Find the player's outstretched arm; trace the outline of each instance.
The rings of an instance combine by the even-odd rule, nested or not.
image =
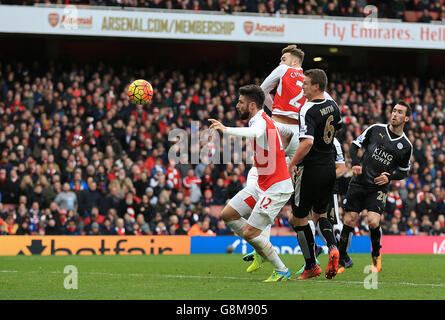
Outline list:
[[[227,127],[222,124],[218,121],[214,119],[209,119],[209,120],[212,124],[211,123],[210,129],[217,130],[221,132],[221,133],[225,133],[230,135],[233,136],[243,137],[251,139],[256,139],[260,137],[263,133],[265,131],[259,126],[244,127],[240,128],[234,127]]]
[[[220,131],[222,133],[224,133],[226,131],[226,127],[220,122],[214,119],[209,119],[209,120],[211,123],[210,129]]]

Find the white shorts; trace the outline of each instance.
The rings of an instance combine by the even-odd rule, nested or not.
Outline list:
[[[247,222],[249,225],[263,231],[269,224],[273,225],[275,219],[283,207],[289,200],[293,192],[292,180],[289,177],[289,179],[276,183],[264,191],[258,188],[258,200],[255,205]]]
[[[256,167],[252,167],[249,171],[247,177],[246,186],[235,195],[228,203],[233,209],[235,209],[244,219],[250,215],[258,200],[259,195],[258,194],[259,190],[258,183],[258,172]]]

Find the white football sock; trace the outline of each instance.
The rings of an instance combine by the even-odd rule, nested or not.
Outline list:
[[[266,239],[270,240],[271,227],[270,223],[261,233],[261,235],[263,235]]]
[[[269,261],[274,265],[276,270],[283,272],[287,271],[288,269],[281,260],[273,247],[273,246],[269,240],[260,234],[260,235],[248,241],[254,248],[256,252],[264,258]]]

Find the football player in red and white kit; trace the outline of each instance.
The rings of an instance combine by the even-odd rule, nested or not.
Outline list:
[[[291,159],[298,147],[299,139],[298,113],[302,105],[306,102],[306,98],[303,96],[302,85],[304,78],[303,71],[301,67],[304,57],[304,52],[295,45],[289,45],[282,50],[282,54],[279,66],[273,70],[267,78],[262,82],[261,87],[265,94],[265,106],[272,110],[272,118],[276,123],[276,125],[281,132],[283,127],[289,129],[293,132],[292,138],[285,150],[285,155]],[[255,253],[254,251],[243,256],[243,260],[248,261],[253,261],[251,265],[247,268],[247,272],[251,272],[256,270],[261,267],[262,262],[255,259]],[[265,237],[270,238],[270,225],[261,232]],[[276,88],[276,93],[273,99],[270,92]],[[253,177],[256,172],[252,172]],[[256,170],[252,167],[251,171]]]
[[[299,130],[298,120],[299,112],[301,108],[307,100],[303,95],[303,91],[302,87],[304,79],[304,75],[302,67],[304,56],[304,52],[295,45],[289,45],[282,50],[282,54],[279,66],[273,70],[269,76],[265,79],[261,85],[266,97],[265,104],[272,112],[272,119],[280,123],[287,125],[295,134],[286,150],[286,154],[294,154],[298,147],[299,140],[298,136]],[[276,92],[273,99],[270,93],[276,87]]]
[[[273,70],[267,78],[262,82],[261,87],[265,94],[265,104],[272,112],[272,117],[281,133],[283,127],[289,129],[293,132],[292,138],[285,150],[286,155],[290,160],[297,150],[299,142],[299,127],[298,122],[299,112],[301,108],[307,100],[303,95],[302,85],[304,80],[304,75],[302,67],[304,56],[304,52],[295,45],[290,45],[282,49],[282,54],[279,66]],[[247,268],[247,272],[251,272],[256,270],[261,267],[262,262],[255,259],[255,251],[243,256],[243,260],[248,261],[253,260],[252,264]],[[270,238],[270,225],[262,233],[265,237]],[[276,88],[276,92],[273,99],[270,92]],[[315,233],[315,227],[312,225],[314,231]]]
[[[261,235],[262,230],[273,223],[275,218],[290,198],[293,191],[292,181],[289,174],[286,170],[287,166],[282,138],[272,119],[264,112],[263,107],[265,96],[263,91],[259,86],[249,85],[239,89],[240,96],[237,106],[242,120],[249,120],[249,127],[243,128],[226,127],[214,119],[209,120],[212,124],[210,128],[232,136],[245,137],[253,140],[254,160],[258,175],[255,191],[250,195],[252,208],[246,211],[241,208],[236,207],[237,203],[234,199],[243,199],[249,205],[249,195],[243,194],[246,188],[240,191],[241,197],[235,196],[223,210],[221,216],[228,226],[237,234],[247,241],[263,259],[272,263],[275,269],[269,278],[264,282],[272,282],[288,280],[290,276],[289,270],[283,263],[274,249],[268,238]],[[243,217],[249,214],[248,221]]]

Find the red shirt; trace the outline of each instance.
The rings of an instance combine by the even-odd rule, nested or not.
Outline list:
[[[190,192],[191,184],[193,183],[197,184],[201,184],[201,179],[198,177],[193,176],[191,177],[187,177],[183,179],[183,183],[185,191],[185,195],[188,196],[190,196]]]
[[[167,180],[171,182],[176,190],[179,190],[181,184],[180,175],[179,171],[175,168],[168,168],[166,172],[166,176]]]
[[[254,155],[255,164],[258,169],[258,184],[261,190],[266,190],[275,183],[289,179],[290,177],[287,167],[284,148],[282,147],[281,136],[272,119],[271,119],[263,110],[258,118],[258,114],[250,120],[259,121],[265,121],[266,125],[267,148],[258,144],[256,140],[254,140],[254,144],[255,156]]]
[[[272,115],[279,115],[284,116],[298,121],[298,115],[301,108],[307,100],[303,95],[302,84],[303,86],[304,76],[302,68],[295,68],[282,64],[275,69],[264,81],[261,87],[267,94],[266,97],[266,106],[268,100],[269,92],[276,87],[277,89],[273,100],[272,111]]]

